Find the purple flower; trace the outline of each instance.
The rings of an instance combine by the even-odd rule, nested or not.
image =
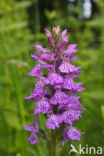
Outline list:
[[[59,46],[60,49],[63,49],[68,41],[69,40],[69,36],[65,36],[61,42]]]
[[[67,46],[68,40],[69,40],[69,36],[67,34],[67,29],[66,29],[61,33],[60,25],[56,27],[54,27],[53,26],[52,33],[47,29],[45,29],[45,33],[48,39],[49,46],[48,44],[49,49],[46,48],[40,45],[34,45],[33,47],[38,51],[31,55],[36,61],[37,59],[37,64],[29,74],[29,76],[33,76],[37,78],[37,82],[35,86],[35,88],[30,95],[31,96],[26,97],[26,99],[35,101],[35,105],[34,114],[37,115],[43,114],[46,118],[46,127],[49,129],[57,129],[57,133],[59,131],[63,131],[63,144],[68,140],[79,140],[82,134],[82,133],[74,128],[74,122],[80,118],[83,110],[81,103],[79,101],[80,96],[77,96],[77,92],[81,92],[85,89],[81,86],[84,82],[76,83],[74,79],[79,77],[79,76],[82,71],[79,71],[81,67],[82,66],[76,67],[73,63],[72,65],[72,61],[78,58],[77,55],[72,55],[79,50],[76,49],[77,44],[71,44]],[[34,125],[32,126],[33,125],[24,126],[26,130],[31,132],[31,136],[27,139],[33,144],[37,143],[38,139],[36,133],[41,133],[46,135],[47,134],[43,130],[38,128],[38,124],[34,116]]]
[[[72,109],[68,109],[70,110],[65,111],[62,116],[63,121],[67,124],[72,125],[74,121],[79,119],[80,115],[80,111],[78,110]]]
[[[40,45],[34,45],[33,47],[38,51],[44,53],[51,53],[51,51],[45,48],[44,48]]]
[[[42,60],[42,61],[46,62],[49,61],[53,61],[54,60],[54,56],[56,55],[53,54],[45,53],[41,55],[37,54],[39,53],[33,53],[35,54],[31,54],[31,58],[32,57],[38,61]]]
[[[84,88],[80,86],[81,84],[82,86],[83,82],[79,83],[74,83],[73,79],[69,76],[66,76],[64,79],[63,84],[63,88],[66,89],[70,90],[74,92],[78,91],[79,92],[84,90]]]
[[[42,98],[38,101],[36,102],[36,106],[34,112],[35,114],[39,115],[41,113],[45,114],[51,111],[51,107],[49,103],[49,99],[44,97]]]
[[[48,38],[48,41],[52,48],[54,49],[56,47],[53,39],[51,34],[48,29],[45,29],[45,32]]]
[[[63,137],[64,139],[62,145],[64,145],[67,140],[74,140],[75,141],[80,140],[80,138],[82,134],[82,133],[73,127],[69,126],[66,126],[65,130],[64,128]]]
[[[69,55],[69,60],[70,62],[77,59],[78,58],[77,55],[71,56],[73,55]]]
[[[71,73],[75,71],[75,66],[70,64],[71,63],[67,61],[63,61],[60,65],[59,68],[60,72],[65,73]]]
[[[34,67],[36,68],[32,68],[34,69],[27,75],[32,76],[34,76],[38,78],[39,78],[43,75],[41,73],[42,67],[38,64]]]
[[[33,126],[31,125],[26,125],[24,126],[25,130],[32,132],[31,133],[30,138],[29,136],[28,141],[32,144],[36,144],[38,141],[38,137],[36,136],[36,132],[40,131],[39,130],[37,121],[34,115],[33,114],[34,121],[34,125]]]
[[[51,34],[49,30],[45,28],[44,30],[47,37],[51,36]]]
[[[62,33],[61,35],[61,39],[64,39],[67,34],[67,29],[65,29]]]
[[[63,53],[65,56],[68,56],[72,54],[73,53],[77,52],[78,50],[74,48],[78,45],[76,44],[70,44],[67,48]]]
[[[69,131],[68,130],[67,134],[70,140],[80,140],[80,138],[82,134],[81,132],[77,130],[73,127],[71,127]]]
[[[32,133],[31,134],[29,138],[28,136],[28,140],[31,144],[35,144],[38,143],[38,138],[35,134],[34,132]]]
[[[81,96],[77,96],[76,94],[72,94],[74,95],[69,96],[69,98],[66,108],[67,110],[68,108],[73,109],[80,110],[81,109],[81,105],[79,101],[78,101],[80,97]]]
[[[55,85],[53,86],[58,85],[63,83],[63,77],[57,73],[55,72],[50,72],[47,78],[44,79],[44,83],[46,84]]]
[[[34,90],[32,90],[32,94],[28,97],[26,97],[26,99],[30,100],[34,100],[32,101],[40,99],[45,93],[44,89],[43,91],[44,83],[40,80],[37,81],[37,82]]]
[[[50,103],[53,105],[57,105],[55,104],[63,105],[67,103],[68,101],[68,95],[67,94],[63,92],[59,89],[59,91],[58,89],[52,97],[51,96]]]
[[[41,59],[41,55],[37,53],[33,53],[35,54],[31,54],[31,57],[38,61]]]
[[[59,128],[59,123],[63,122],[62,121],[61,115],[57,115],[54,114],[50,115],[46,122],[46,125],[48,129],[52,129]]]
[[[46,53],[42,55],[41,56],[41,60],[46,61],[53,61],[54,59],[54,54],[50,54]]]

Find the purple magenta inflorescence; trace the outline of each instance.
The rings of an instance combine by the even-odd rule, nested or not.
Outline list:
[[[43,132],[43,131],[39,129],[37,120],[35,119],[36,115],[44,114],[46,118],[46,125],[48,129],[56,129],[57,131],[61,129],[63,132],[62,137],[63,135],[62,146],[68,140],[75,140],[75,141],[79,140],[82,134],[81,132],[73,127],[74,122],[80,118],[83,109],[79,101],[80,96],[77,96],[76,92],[80,92],[84,90],[84,89],[81,85],[84,83],[76,83],[75,84],[74,79],[79,77],[80,71],[78,70],[82,67],[81,66],[77,67],[70,63],[74,60],[77,59],[77,55],[71,55],[79,50],[76,49],[77,44],[70,44],[67,48],[66,46],[67,42],[68,44],[69,36],[67,36],[67,29],[65,29],[61,34],[60,30],[60,26],[56,26],[58,27],[53,27],[52,32],[52,34],[49,30],[45,29],[45,33],[48,39],[49,49],[44,48],[40,45],[38,45],[32,46],[39,52],[37,53],[31,54],[31,58],[32,56],[38,62],[37,64],[29,74],[29,76],[32,76],[37,78],[37,82],[34,90],[31,91],[31,95],[27,97],[26,98],[26,99],[34,101],[36,105],[35,104],[34,116],[33,114],[34,121],[34,125],[25,125],[25,130],[30,131],[31,133],[30,137],[28,139],[32,144],[36,144],[38,141],[37,133],[39,133]],[[43,69],[47,69],[46,72],[43,72]],[[48,134],[46,133],[44,132],[44,134]]]

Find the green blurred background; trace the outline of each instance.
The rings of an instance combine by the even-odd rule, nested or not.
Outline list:
[[[77,149],[79,144],[97,147],[99,146],[104,147],[104,79],[103,75],[104,67],[104,1],[102,0],[0,0],[0,156],[49,156],[49,146],[41,137],[38,144],[34,146],[27,142],[27,138],[30,134],[24,131],[23,126],[25,124],[32,124],[32,116],[34,109],[35,105],[33,102],[23,99],[30,94],[30,88],[34,88],[36,80],[33,78],[27,76],[28,72],[35,66],[36,62],[30,57],[30,53],[35,52],[31,45],[41,44],[45,47],[46,42],[46,38],[44,34],[44,27],[48,27],[51,31],[52,26],[60,25],[62,29],[67,28],[69,33],[70,39],[69,43],[77,43],[79,51],[78,53],[79,59],[75,61],[75,65],[83,65],[83,72],[80,77],[79,81],[86,82],[84,86],[86,89],[83,93],[79,94],[82,96],[81,102],[83,106],[86,110],[83,114],[83,118],[76,122],[75,126],[85,133],[81,139],[78,143],[73,143]],[[70,143],[66,143],[64,147],[58,149],[57,156],[69,156]],[[39,116],[38,119],[40,126],[46,129],[45,124],[45,120],[43,116]],[[71,154],[74,156],[78,156],[78,154]],[[104,156],[104,150],[103,153]]]

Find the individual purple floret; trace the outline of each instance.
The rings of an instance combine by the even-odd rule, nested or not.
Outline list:
[[[46,122],[46,125],[48,129],[52,129],[59,128],[59,123],[63,122],[62,121],[62,116],[61,115],[53,114],[51,115],[50,115]]]
[[[53,27],[52,32],[51,32],[47,29],[45,29],[45,33],[47,37],[48,41],[48,50],[47,48],[40,45],[35,45],[33,46],[35,50],[36,50],[34,54],[31,54],[31,57],[35,59],[37,62],[37,64],[29,74],[29,76],[32,76],[37,78],[37,83],[30,96],[26,97],[26,99],[31,100],[35,102],[34,117],[34,125],[32,126],[33,125],[24,126],[26,130],[31,132],[31,134],[29,138],[28,139],[32,144],[36,144],[38,142],[38,138],[36,134],[36,133],[41,134],[42,132],[45,136],[45,138],[48,138],[47,133],[42,130],[39,129],[38,124],[35,118],[36,114],[37,116],[42,114],[45,116],[46,120],[46,127],[49,129],[56,130],[56,132],[60,132],[61,130],[62,134],[61,138],[63,138],[62,143],[64,145],[66,141],[74,140],[75,141],[80,140],[82,133],[78,130],[74,128],[74,122],[82,117],[81,115],[83,109],[79,101],[80,96],[77,95],[77,92],[80,92],[84,90],[83,86],[82,88],[83,82],[76,83],[74,79],[79,77],[81,71],[79,71],[81,67],[81,66],[77,67],[73,64],[73,60],[77,59],[77,55],[72,55],[79,50],[76,49],[77,44],[71,44],[67,45],[69,38],[67,34],[67,29],[66,29],[61,33],[60,25],[56,27]],[[44,73],[44,69],[46,69],[45,71]]]
[[[51,110],[51,107],[49,103],[49,99],[45,97],[42,97],[41,99],[36,102],[36,106],[34,112],[37,116],[38,115],[41,113],[46,114]]]
[[[67,103],[69,99],[68,95],[64,92],[59,89],[60,90],[57,89],[55,93],[50,99],[50,104],[55,105],[60,104],[58,105],[63,105]]]
[[[29,142],[31,142],[31,144],[35,144],[38,143],[38,137],[36,136],[36,132],[40,131],[39,130],[37,121],[34,115],[33,114],[34,121],[34,125],[33,126],[31,125],[26,125],[24,126],[25,130],[32,132],[31,133],[30,137],[28,139]]]
[[[82,134],[81,132],[74,128],[75,127],[69,126],[67,125],[64,130],[63,135],[64,140],[63,141],[63,146],[64,144],[67,140],[74,140],[75,141],[80,140],[80,138]]]

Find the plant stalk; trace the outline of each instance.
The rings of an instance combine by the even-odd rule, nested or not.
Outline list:
[[[51,130],[51,134],[50,143],[50,156],[56,156],[56,134],[55,130]]]

